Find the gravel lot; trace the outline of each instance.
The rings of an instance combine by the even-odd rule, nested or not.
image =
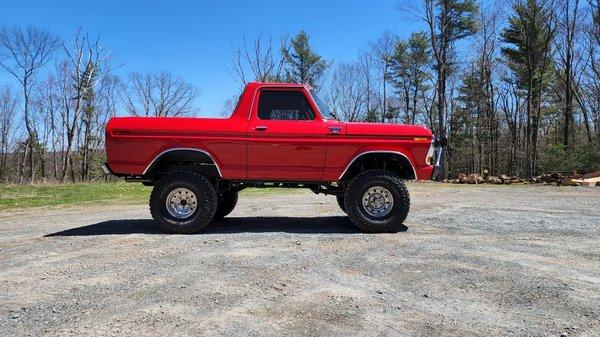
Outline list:
[[[295,194],[242,197],[232,216],[197,235],[165,235],[155,231],[146,205],[56,208],[0,214],[0,334],[5,335],[206,335],[293,336],[406,335],[425,336],[506,335],[529,336],[600,336],[600,188],[562,188],[546,186],[473,186],[414,183],[409,185],[413,202],[405,233],[368,235],[356,232],[332,198],[303,191]]]

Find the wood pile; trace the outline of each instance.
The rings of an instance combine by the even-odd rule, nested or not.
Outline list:
[[[568,176],[560,173],[550,173],[538,176],[531,180],[535,183],[549,183],[556,184],[560,186],[593,186],[600,185],[600,171],[596,171],[594,172],[582,175],[575,172]]]
[[[491,175],[484,176],[474,173],[468,175],[460,172],[457,179],[446,180],[445,182],[451,183],[466,184],[505,184],[522,183],[526,181],[515,176],[509,176],[505,175],[497,176],[489,176]]]
[[[532,177],[532,182],[534,183],[555,184],[559,184],[560,181],[565,179],[568,177],[558,172],[553,172],[551,173],[546,173],[533,178]]]
[[[497,176],[492,176],[486,174],[482,175],[475,173],[469,174],[459,173],[457,179],[453,179],[445,180],[446,183],[466,184],[504,184],[527,183],[550,184],[555,184],[559,186],[600,186],[600,171],[593,172],[583,175],[573,172],[571,175],[557,172],[546,173],[533,178],[531,180],[527,180],[514,176],[503,175]]]
[[[571,184],[580,184],[583,186],[600,186],[600,171],[596,171],[591,173],[590,173],[569,178],[569,181],[565,181]]]

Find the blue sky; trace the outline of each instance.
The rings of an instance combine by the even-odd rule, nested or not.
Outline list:
[[[303,29],[309,34],[315,50],[329,60],[335,62],[342,62],[352,60],[359,50],[367,47],[370,41],[376,40],[387,29],[405,37],[420,25],[419,21],[409,18],[397,8],[408,0],[342,1],[273,1],[132,1],[42,1],[2,0],[0,7],[0,24],[9,27],[34,25],[48,30],[67,39],[72,36],[79,25],[92,36],[99,35],[104,46],[116,53],[114,64],[125,64],[116,71],[123,76],[132,71],[169,71],[184,78],[202,90],[199,102],[204,116],[218,113],[224,100],[237,93],[238,87],[229,74],[228,67],[231,63],[233,47],[238,46],[243,33],[250,39],[259,34],[277,40],[284,35],[292,35]],[[10,81],[3,72],[0,76],[0,84]]]

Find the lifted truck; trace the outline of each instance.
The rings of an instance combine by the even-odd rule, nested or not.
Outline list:
[[[357,227],[366,232],[395,232],[399,230],[409,211],[410,199],[404,180],[435,178],[442,168],[439,164],[443,142],[436,139],[425,126],[342,122],[332,117],[327,107],[307,85],[271,83],[248,83],[232,115],[228,119],[205,118],[119,117],[110,119],[106,127],[106,150],[108,162],[104,166],[106,171],[130,181],[138,181],[154,187],[150,197],[150,211],[158,226],[170,233],[196,233],[212,221],[223,218],[233,210],[237,202],[239,191],[252,186],[306,187],[317,193],[335,195],[339,205]]]

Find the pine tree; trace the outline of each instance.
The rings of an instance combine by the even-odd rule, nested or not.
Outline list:
[[[454,47],[456,42],[473,34],[477,31],[477,23],[475,17],[478,11],[478,7],[474,0],[425,0],[425,20],[428,25],[431,45],[434,58],[434,62],[433,66],[437,73],[437,100],[438,122],[436,133],[440,136],[445,136],[444,124],[446,108],[447,82],[448,78],[454,70]]]
[[[392,60],[392,77],[394,85],[399,92],[403,100],[404,118],[404,122],[411,124],[415,124],[418,111],[419,94],[430,89],[426,82],[428,78],[427,69],[431,62],[431,58],[428,40],[424,32],[412,33],[408,41],[398,41],[396,45],[394,54]]]
[[[554,29],[550,12],[539,0],[522,0],[513,6],[514,14],[509,19],[509,25],[501,32],[502,40],[509,45],[501,49],[502,53],[506,59],[510,68],[515,74],[518,80],[518,86],[526,93],[526,144],[525,173],[529,178],[535,174],[538,154],[538,134],[541,111],[542,95],[549,82],[552,73],[551,44],[554,33]]]
[[[286,80],[291,82],[298,83],[307,84],[317,89],[320,80],[324,72],[328,66],[327,62],[319,55],[314,52],[311,47],[309,41],[309,37],[305,31],[301,31],[300,33],[291,39],[291,50],[282,47],[282,55],[286,64]]]
[[[451,145],[453,149],[452,157],[448,161],[449,174],[461,172],[481,172],[481,162],[480,147],[478,147],[481,143],[477,143],[477,120],[480,115],[481,100],[483,95],[481,79],[476,69],[471,68],[467,70],[461,79],[461,83],[458,89],[457,104],[450,119],[450,135]]]
[[[477,26],[476,15],[479,9],[475,0],[424,0],[424,8],[423,19],[427,23],[429,31],[429,40],[431,44],[433,59],[433,68],[435,69],[437,77],[436,81],[437,113],[437,128],[434,128],[436,135],[441,137],[445,136],[445,125],[447,104],[447,85],[448,79],[455,69],[455,46],[456,42],[469,36],[474,34],[477,30]],[[445,158],[442,156],[441,164],[445,166]],[[442,179],[445,178],[442,174]]]

